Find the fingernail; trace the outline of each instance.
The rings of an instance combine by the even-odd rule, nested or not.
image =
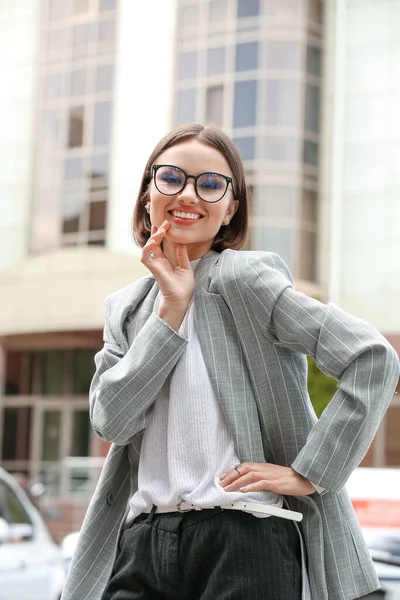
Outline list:
[[[247,491],[247,487],[245,486],[243,487],[241,487],[240,490],[242,492],[246,492]]]

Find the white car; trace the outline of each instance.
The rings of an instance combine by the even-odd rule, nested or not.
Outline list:
[[[60,600],[62,590],[66,575],[66,561],[61,548],[54,543],[39,513],[11,475],[0,467],[0,600]]]

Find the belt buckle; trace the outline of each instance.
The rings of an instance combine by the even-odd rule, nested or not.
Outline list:
[[[185,501],[181,500],[178,504],[177,502],[176,508],[179,513],[183,513],[192,511],[194,509],[190,508],[186,509],[181,508],[181,504]]]

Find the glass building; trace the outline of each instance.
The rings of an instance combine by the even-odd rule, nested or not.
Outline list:
[[[175,125],[194,121],[219,125],[235,140],[244,161],[252,194],[251,223],[248,248],[276,251],[287,262],[300,286],[319,295],[316,256],[318,233],[318,202],[323,31],[323,4],[318,0],[180,0],[178,9]]]

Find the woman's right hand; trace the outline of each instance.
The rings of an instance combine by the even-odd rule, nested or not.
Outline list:
[[[170,226],[169,222],[165,220],[159,229],[153,226],[150,238],[142,249],[141,262],[149,269],[156,279],[162,295],[158,315],[177,331],[188,308],[194,292],[194,274],[192,270],[187,252],[186,245],[174,243],[176,255],[176,265],[172,264],[163,251],[161,245]]]

